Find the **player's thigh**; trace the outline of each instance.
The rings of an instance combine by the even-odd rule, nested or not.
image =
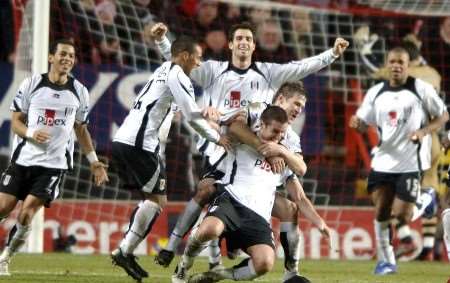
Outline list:
[[[158,154],[136,148],[122,143],[114,142],[113,145],[113,163],[117,170],[122,183],[125,188],[129,188],[140,189],[143,193],[152,194],[159,194],[163,195],[166,194],[165,177],[164,167],[158,155]]]
[[[284,196],[278,193],[277,192],[275,196],[274,205],[272,211],[272,216],[277,218],[281,221],[290,221],[295,222],[297,215],[298,210],[297,205],[293,202],[289,200]]]
[[[9,214],[15,207],[18,201],[17,197],[8,193],[6,193],[0,192],[0,218],[3,218],[9,215]]]
[[[253,262],[255,269],[255,270],[258,274],[262,274],[270,271],[273,267],[275,260],[275,253],[273,247],[270,246],[265,244],[256,244],[258,245],[254,245],[247,248],[247,252],[250,256]]]
[[[199,203],[202,206],[208,203],[214,198],[216,190],[216,186],[215,185],[216,179],[211,177],[201,179],[197,186],[197,190],[195,195],[194,198],[198,204]]]
[[[397,198],[406,202],[414,203],[417,201],[420,191],[420,180],[418,172],[409,172],[400,174],[399,175],[396,181],[395,193]]]

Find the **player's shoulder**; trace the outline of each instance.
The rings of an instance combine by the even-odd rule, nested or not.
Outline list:
[[[37,85],[38,87],[39,83],[43,80],[45,74],[41,74],[35,73],[37,74],[33,74],[23,79],[22,83],[21,81],[21,85],[23,88],[27,88],[34,89]]]
[[[169,82],[178,81],[184,85],[187,84],[191,84],[190,78],[188,76],[179,65],[173,63],[169,65],[167,65],[168,69],[168,78]]]
[[[384,80],[377,83],[368,89],[366,95],[367,98],[372,100],[376,98],[377,96],[383,92],[387,84],[387,81],[384,81]]]
[[[415,78],[414,84],[415,86],[415,88],[419,94],[420,95],[426,94],[430,92],[430,91],[435,92],[433,85],[419,78]]]

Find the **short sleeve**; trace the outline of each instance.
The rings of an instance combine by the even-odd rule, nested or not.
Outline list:
[[[362,103],[358,109],[356,113],[356,116],[365,122],[366,124],[371,125],[375,125],[376,123],[376,115],[374,107],[374,101],[377,94],[381,89],[383,85],[383,83],[381,83],[376,85],[369,89],[364,98]]]
[[[434,117],[438,117],[442,115],[446,111],[446,107],[442,99],[441,99],[432,85],[424,82],[422,82],[423,84],[422,88],[423,92],[423,104],[425,109],[428,113],[429,114]]]
[[[75,120],[79,123],[83,124],[88,123],[89,103],[89,93],[86,87],[82,86],[82,88],[80,88],[79,96],[80,100],[80,106],[77,110]]]
[[[29,106],[30,106],[31,87],[32,81],[32,77],[25,79],[20,85],[11,104],[10,109],[11,111],[16,112],[22,112],[26,114],[28,113]]]

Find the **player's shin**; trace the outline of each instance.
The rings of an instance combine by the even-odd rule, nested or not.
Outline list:
[[[396,263],[394,252],[391,244],[390,233],[390,221],[388,220],[384,221],[380,221],[374,220],[374,225],[375,237],[377,248],[377,256],[379,262],[386,262],[395,265]]]
[[[300,232],[297,224],[292,222],[280,222],[280,241],[284,251],[285,259],[284,263],[285,267],[284,281],[294,276],[298,273],[298,267],[300,255]]]
[[[31,226],[27,225],[21,225],[20,223],[16,223],[16,225],[11,229],[9,234],[8,237],[7,246],[4,250],[1,258],[6,257],[10,257],[20,249],[20,248],[25,242],[31,230]]]
[[[220,240],[218,239],[214,239],[210,241],[208,246],[209,252],[209,268],[211,269],[221,264],[221,259]]]
[[[130,221],[129,227],[125,235],[120,244],[120,248],[122,252],[126,255],[132,253],[141,242],[148,234],[161,211],[161,207],[156,203],[149,200],[145,200],[140,202],[138,206],[132,215]]]
[[[259,276],[256,274],[255,268],[253,262],[250,258],[246,258],[248,259],[244,259],[241,263],[232,267],[230,276],[233,276],[230,278],[224,278],[227,279],[231,279],[237,281],[251,280]],[[224,275],[226,274],[225,272]]]
[[[176,225],[174,229],[171,234],[166,250],[174,252],[179,245],[183,238],[186,234],[193,226],[196,222],[200,215],[202,207],[193,199],[191,199],[186,206],[184,213],[178,218]]]

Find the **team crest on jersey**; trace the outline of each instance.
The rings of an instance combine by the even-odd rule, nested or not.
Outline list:
[[[215,205],[215,206],[210,207],[209,212],[213,212],[219,207]]]
[[[65,116],[72,115],[72,114],[74,110],[72,107],[66,107],[65,110]]]
[[[3,186],[8,186],[11,180],[11,175],[7,174],[6,174],[4,175],[3,176],[3,180],[2,182]]]
[[[54,93],[53,96],[54,98],[59,99],[60,98],[60,94],[56,93]]]

